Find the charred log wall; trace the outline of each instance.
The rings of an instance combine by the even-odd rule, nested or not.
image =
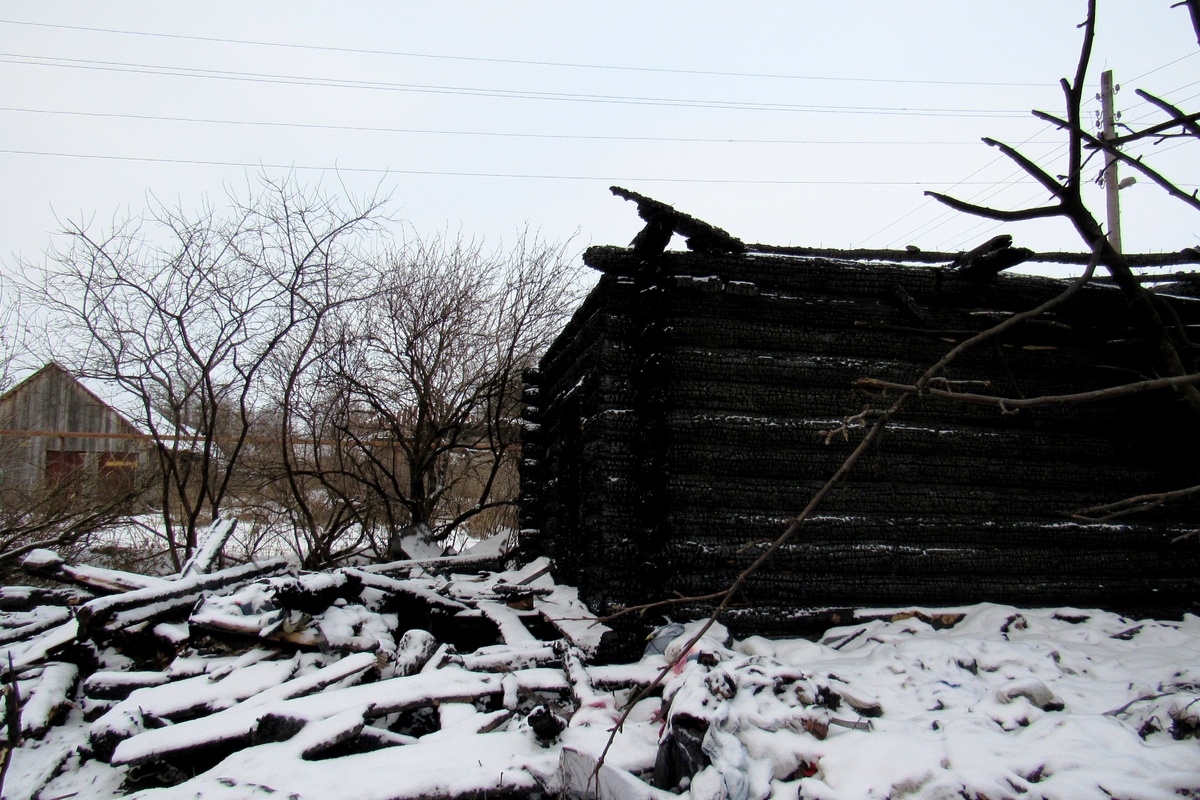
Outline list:
[[[605,273],[599,286],[529,379],[523,511],[525,542],[554,556],[561,579],[576,582],[593,609],[713,591],[727,584],[808,501],[854,447],[856,437],[827,437],[843,420],[871,401],[854,383],[863,376],[910,383],[958,341],[1062,292],[1061,281],[1005,274],[987,282],[967,281],[941,269],[826,259],[668,252],[646,260],[620,248],[591,248],[584,261]],[[809,613],[836,607],[993,602],[1141,607],[1192,606],[1200,593],[1200,542],[1183,536],[1199,527],[1200,503],[1187,501],[1106,525],[1071,520],[1069,511],[1133,495],[1200,483],[1197,421],[1167,392],[1113,402],[1001,413],[1001,409],[926,400],[915,401],[813,520],[749,585],[732,623],[749,631],[784,632]],[[1126,303],[1118,290],[1095,286],[1060,308],[954,363],[945,375],[971,391],[1014,397],[1086,391],[1149,376],[1154,354],[1145,336],[1130,327]],[[1200,308],[1194,303],[1177,306],[1184,324],[1200,325]]]

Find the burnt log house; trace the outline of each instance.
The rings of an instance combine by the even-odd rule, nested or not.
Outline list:
[[[909,384],[958,341],[1062,292],[1065,282],[1048,278],[900,262],[904,254],[878,260],[757,252],[715,229],[690,240],[691,252],[593,246],[584,255],[585,264],[603,273],[596,287],[526,381],[526,430],[522,483],[522,546],[528,554],[551,554],[560,580],[578,584],[582,599],[599,614],[630,605],[723,589],[783,529],[841,464],[861,434],[828,435],[872,401],[855,382],[865,376]],[[1100,524],[1071,517],[1078,508],[1200,483],[1200,420],[1169,390],[1099,403],[1020,410],[920,399],[909,406],[845,482],[746,588],[724,620],[736,633],[786,634],[845,618],[843,609],[904,605],[941,606],[989,601],[1029,606],[1058,605],[1161,611],[1195,608],[1200,597],[1200,502],[1187,500]],[[1148,335],[1134,328],[1124,295],[1114,287],[1092,284],[1065,305],[953,363],[945,375],[971,391],[1011,397],[1081,392],[1152,376],[1153,354]],[[1191,332],[1200,327],[1200,301],[1176,298],[1170,304]],[[707,613],[699,606],[665,612],[680,617]]]

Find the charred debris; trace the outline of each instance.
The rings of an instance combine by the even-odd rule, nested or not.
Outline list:
[[[548,746],[565,726],[563,720],[591,691],[636,688],[653,680],[653,669],[589,667],[605,628],[579,603],[574,590],[553,583],[546,558],[515,566],[500,549],[478,555],[401,561],[300,574],[279,559],[219,568],[218,556],[235,523],[221,520],[209,529],[195,556],[177,576],[158,577],[66,563],[52,550],[33,551],[24,561],[25,572],[63,588],[0,587],[0,674],[20,710],[4,727],[8,745],[41,738],[71,713],[84,714],[86,737],[79,748],[64,747],[43,778],[48,783],[65,769],[94,759],[124,770],[126,790],[177,784],[244,748],[270,742],[295,741],[297,759],[320,760],[407,744],[440,727],[439,707],[463,703],[478,710],[479,733],[519,724]],[[503,789],[488,783],[478,789],[503,798]],[[528,796],[528,786],[511,796]]]
[[[366,794],[416,800],[439,798],[593,797],[597,775],[605,798],[656,800],[713,762],[699,744],[714,715],[739,689],[771,699],[787,724],[823,740],[832,726],[869,732],[882,710],[877,699],[835,677],[733,652],[722,627],[683,651],[698,623],[667,625],[643,645],[648,659],[605,664],[599,654],[609,630],[579,602],[575,589],[555,584],[546,558],[519,565],[500,552],[393,562],[304,574],[278,559],[221,568],[217,555],[235,524],[221,520],[206,532],[197,556],[177,575],[156,577],[65,562],[51,550],[34,551],[23,562],[25,572],[61,587],[0,587],[0,680],[13,710],[0,727],[0,740],[23,768],[17,796],[44,797],[77,770],[89,770],[125,796],[145,789],[219,784],[240,798],[281,796],[268,779],[252,780],[257,763],[274,777],[363,765],[367,756],[385,772]],[[657,745],[643,733],[631,733],[621,768],[597,757],[624,708],[672,662],[685,673],[669,693],[660,685],[644,700],[668,735]],[[954,626],[964,614],[928,617],[917,611],[898,616]],[[454,742],[482,748],[464,761]],[[811,774],[811,765],[800,759],[794,777]],[[862,616],[859,636],[879,618]],[[837,649],[851,633],[827,640]],[[721,664],[719,680],[706,677]]]

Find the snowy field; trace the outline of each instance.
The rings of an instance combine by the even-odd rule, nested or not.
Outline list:
[[[0,656],[18,669],[27,734],[4,781],[4,800],[137,797],[145,800],[342,799],[596,796],[607,798],[949,799],[1174,800],[1200,797],[1200,618],[1189,614],[1180,621],[1135,620],[1087,609],[1022,609],[988,604],[952,609],[904,609],[861,611],[855,624],[828,630],[820,640],[730,640],[716,627],[671,668],[663,688],[634,705],[598,772],[593,769],[623,708],[688,641],[690,629],[633,665],[595,665],[588,657],[602,626],[589,625],[573,589],[556,585],[537,563],[509,573],[431,575],[420,568],[252,577],[200,596],[175,622],[121,622],[96,600],[89,628],[58,607],[0,612],[1,631],[43,631],[0,639]],[[395,597],[420,598],[468,618],[491,620],[502,641],[459,652],[406,622]],[[174,641],[174,657],[155,665],[128,655],[139,634]],[[297,617],[283,599],[298,591],[327,591],[324,607]],[[213,640],[236,628],[252,635],[246,647],[213,647]],[[536,613],[555,623],[556,641],[527,623]],[[66,657],[83,649],[97,660],[80,668]],[[511,603],[517,586],[534,604]],[[134,591],[164,591],[157,583]]]

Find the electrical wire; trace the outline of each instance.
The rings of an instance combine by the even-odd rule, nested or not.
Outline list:
[[[479,88],[320,78],[220,70],[181,68],[176,67],[7,53],[0,53],[0,62],[29,66],[244,82],[415,93],[514,99],[733,110],[944,117],[970,116],[988,118],[1024,117],[1027,112],[1015,110],[811,105],[626,96]]]
[[[215,43],[342,53],[456,61],[466,62],[595,70],[605,70],[701,76],[814,81],[989,87],[1027,87],[1046,88],[1053,87],[1054,83],[1017,83],[856,77],[800,75],[611,65],[464,56],[314,45],[162,33],[10,20],[0,20],[0,24],[20,25],[56,29]]]
[[[608,176],[425,170],[390,168],[345,167],[340,165],[324,166],[190,159],[181,159],[40,151],[17,149],[0,149],[0,154],[187,165],[237,167],[247,168],[362,173],[386,175],[412,175],[481,178],[501,178],[577,181],[697,183],[702,184],[781,185],[856,186],[938,186],[951,185],[949,181],[813,180],[769,179],[764,180],[742,179],[641,177],[618,177]],[[958,181],[952,185],[994,185],[993,181]]]
[[[683,137],[602,135],[596,134],[567,134],[404,128],[306,123],[223,119],[55,110],[12,107],[0,107],[0,112],[57,115],[95,118],[242,126],[248,126],[377,133],[423,134],[447,136],[467,136],[596,141],[631,141],[687,143],[813,145],[947,146],[978,145],[979,140],[947,141],[922,140],[827,140]]]
[[[978,191],[966,198],[967,203],[988,199],[1004,188],[1025,182],[1013,179],[1023,176],[1027,178],[1023,170],[1016,168],[997,182],[967,180],[1006,158],[1003,154],[999,154],[968,175],[964,180],[949,187],[951,189],[961,185],[982,185],[990,187]],[[928,234],[946,224],[960,213],[938,203],[941,212],[932,219],[920,225],[890,242],[884,249],[893,247],[904,241],[911,241],[914,237]],[[1052,125],[1047,124],[1024,141],[1018,143],[1015,147],[1022,147],[1033,142],[1034,138],[1051,129]],[[1043,158],[1053,157],[1060,150],[1065,149],[1066,144],[1060,144]],[[930,202],[937,202],[928,199],[920,208],[927,207]],[[912,212],[904,216],[910,216]]]
[[[1183,56],[1166,63],[1147,72],[1141,74],[1133,78],[1129,79],[1130,82],[1137,81],[1148,76],[1200,54],[1200,51],[1194,51]]]

